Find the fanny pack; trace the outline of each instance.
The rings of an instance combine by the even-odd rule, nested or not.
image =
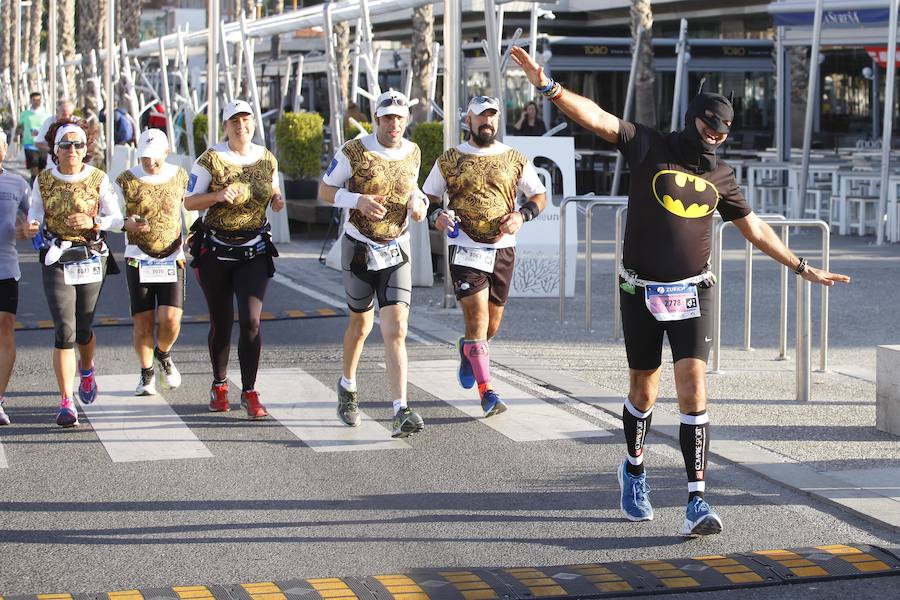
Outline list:
[[[694,284],[702,288],[708,288],[715,284],[717,280],[715,275],[710,269],[708,263],[701,273],[695,276],[680,280],[669,282],[660,282],[642,279],[638,275],[636,271],[628,269],[620,264],[618,270],[619,276],[628,284],[632,287],[643,287],[665,285],[687,285]]]
[[[89,247],[85,246],[73,246],[63,251],[57,262],[63,265],[79,262],[92,258],[94,256]]]
[[[271,227],[269,223],[255,231],[228,232],[227,239],[233,239],[238,236],[248,240],[261,235],[261,240],[254,244],[247,246],[238,246],[218,241],[212,237],[220,237],[223,233],[209,228],[203,223],[202,218],[198,218],[191,227],[191,234],[188,240],[189,250],[194,258],[191,263],[191,267],[196,267],[198,259],[206,255],[211,255],[218,260],[240,262],[252,260],[258,256],[267,254],[274,258],[279,255],[271,239]]]

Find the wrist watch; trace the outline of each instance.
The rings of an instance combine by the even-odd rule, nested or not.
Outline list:
[[[98,230],[99,230],[101,225],[101,221],[99,216],[95,216],[94,218],[93,216],[93,229]]]

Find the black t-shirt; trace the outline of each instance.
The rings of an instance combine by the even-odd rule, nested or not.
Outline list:
[[[641,279],[665,282],[681,280],[701,273],[709,260],[711,248],[711,226],[713,210],[718,210],[724,220],[729,221],[747,216],[751,210],[735,180],[733,168],[719,160],[715,169],[701,175],[694,174],[680,164],[667,139],[671,134],[665,134],[641,125],[620,120],[618,148],[628,162],[631,175],[623,257],[624,268],[636,271]]]
[[[537,118],[534,125],[529,125],[527,119],[526,119],[517,131],[513,126],[513,130],[511,133],[515,135],[528,136],[542,136],[547,130],[542,120]]]

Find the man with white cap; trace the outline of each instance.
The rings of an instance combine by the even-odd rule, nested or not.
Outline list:
[[[375,103],[375,133],[348,142],[340,149],[327,169],[319,188],[319,197],[350,212],[341,243],[344,284],[350,316],[343,342],[343,371],[337,386],[338,416],[348,426],[358,426],[360,422],[356,374],[364,343],[374,324],[374,300],[378,300],[388,382],[393,401],[392,437],[406,437],[424,429],[423,419],[407,404],[407,354],[405,342],[412,286],[408,216],[419,222],[425,217],[428,200],[418,187],[417,180],[420,163],[420,148],[403,137],[409,118],[409,102],[404,94],[391,90],[380,95]]]
[[[444,152],[437,160],[423,187],[433,203],[440,203],[444,192],[448,194],[450,211],[435,211],[435,228],[456,235],[450,246],[450,272],[456,296],[461,305],[465,321],[465,336],[458,339],[459,360],[458,378],[462,387],[469,389],[477,384],[485,418],[504,412],[507,408],[491,386],[488,342],[499,329],[512,278],[515,259],[516,232],[527,222],[537,217],[545,206],[545,189],[529,159],[516,150],[497,141],[500,105],[496,98],[481,95],[471,98],[465,119],[470,131],[469,140]],[[526,202],[516,209],[517,192],[523,192]]]
[[[7,425],[11,422],[4,410],[4,395],[12,373],[16,355],[14,332],[18,300],[18,280],[21,276],[15,242],[15,237],[24,238],[24,231],[21,226],[29,208],[29,188],[25,179],[15,173],[2,169],[2,164],[8,148],[6,134],[0,129],[0,425]]]
[[[185,257],[182,247],[182,205],[188,177],[183,168],[164,162],[170,150],[166,133],[157,129],[148,129],[139,136],[137,151],[139,164],[121,173],[116,180],[123,192],[126,216],[123,228],[127,233],[126,272],[133,323],[133,346],[140,362],[141,374],[135,391],[136,395],[156,395],[154,363],[158,367],[163,386],[169,389],[177,388],[181,383],[181,376],[172,359],[170,352],[180,331],[185,289]],[[157,324],[157,339],[154,345],[154,330]]]
[[[261,352],[260,317],[268,281],[275,273],[274,260],[278,253],[272,241],[265,210],[271,205],[274,211],[283,210],[284,201],[279,191],[277,160],[266,148],[252,143],[256,124],[250,104],[237,99],[225,105],[222,118],[226,140],[207,149],[193,165],[188,182],[185,206],[188,210],[202,210],[204,215],[191,226],[190,248],[197,277],[206,298],[210,316],[209,351],[213,369],[213,382],[210,392],[209,411],[224,412],[229,410],[227,371],[236,297],[240,335],[238,350],[242,382],[241,403],[250,419],[262,419],[268,417],[255,386]]]

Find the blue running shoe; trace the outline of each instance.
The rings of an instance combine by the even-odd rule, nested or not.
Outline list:
[[[56,420],[58,426],[65,428],[74,427],[78,425],[78,419],[77,410],[74,403],[71,398],[62,398]]]
[[[653,519],[654,515],[652,506],[649,500],[650,489],[646,482],[646,473],[636,476],[629,474],[626,469],[627,459],[618,468],[618,480],[621,492],[620,499],[620,507],[626,518],[631,521],[648,521]]]
[[[463,350],[464,342],[464,337],[459,337],[457,344],[460,361],[458,369],[458,380],[460,385],[465,389],[470,389],[474,387],[476,383],[476,380],[469,360],[465,355]]]
[[[80,384],[78,390],[79,398],[81,403],[87,405],[91,404],[96,400],[98,388],[94,374],[95,370],[93,364],[88,374],[86,375],[82,372],[80,372]]]
[[[696,495],[687,505],[682,536],[689,537],[693,537],[717,534],[723,530],[723,525],[720,518],[702,497]]]
[[[484,392],[481,399],[481,405],[483,409],[485,418],[493,416],[504,412],[507,410],[507,406],[493,390],[489,389]]]

